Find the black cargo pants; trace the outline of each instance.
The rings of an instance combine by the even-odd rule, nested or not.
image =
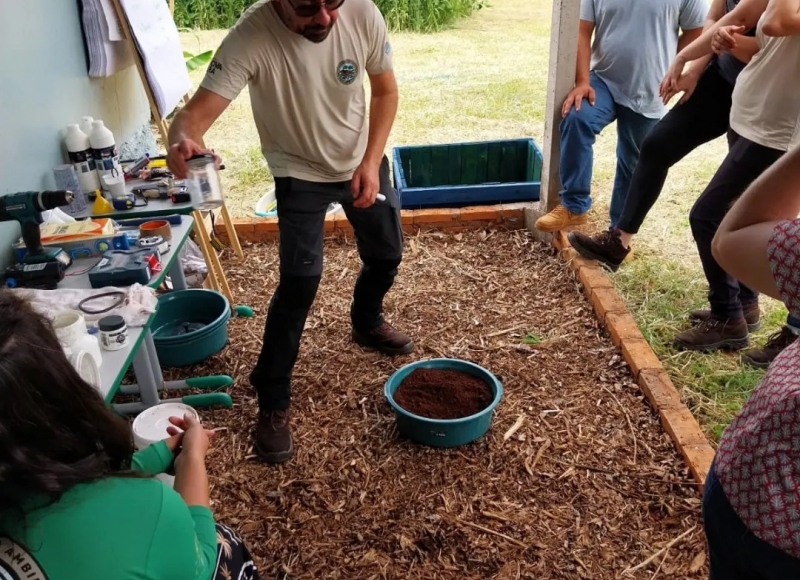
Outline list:
[[[329,203],[339,202],[354,230],[362,267],[355,285],[351,311],[352,326],[361,332],[367,332],[383,323],[382,308],[384,296],[392,286],[402,257],[403,245],[399,201],[391,182],[388,160],[384,156],[380,169],[380,193],[386,196],[386,201],[376,200],[372,206],[364,209],[353,207],[350,181],[333,183],[311,182],[293,178],[276,178],[275,183],[279,229],[280,280],[270,303],[260,356],[249,380],[258,393],[259,407],[263,411],[289,408],[291,393],[291,378],[308,312],[315,298],[323,269],[323,238],[324,222]]]

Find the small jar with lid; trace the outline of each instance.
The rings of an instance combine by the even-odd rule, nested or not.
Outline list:
[[[112,315],[101,318],[98,322],[100,341],[102,348],[109,351],[113,351],[122,349],[128,346],[128,331],[126,323],[123,317],[118,315]]]
[[[219,176],[216,166],[216,157],[211,154],[200,154],[192,157],[187,161],[188,168],[187,185],[194,209],[201,210],[210,210],[222,206],[224,202]]]

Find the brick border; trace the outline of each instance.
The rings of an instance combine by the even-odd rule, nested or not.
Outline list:
[[[594,262],[584,259],[570,245],[565,232],[558,232],[553,238],[553,244],[562,258],[575,273],[597,316],[610,334],[613,344],[619,348],[637,383],[659,416],[662,426],[671,438],[687,464],[696,482],[703,485],[715,453],[693,415],[683,402],[680,395],[660,361],[639,329],[624,300],[618,295],[604,270]]]
[[[578,279],[598,318],[609,332],[613,344],[619,348],[635,380],[658,415],[664,429],[671,438],[687,464],[696,482],[703,484],[715,453],[697,422],[684,403],[660,361],[640,331],[625,302],[617,293],[604,270],[594,262],[582,258],[570,245],[564,232],[559,232],[550,240]],[[532,207],[528,202],[447,209],[401,210],[402,230],[409,235],[431,230],[460,231],[476,229],[492,225],[516,229],[525,227],[525,209]],[[278,220],[273,218],[249,218],[234,220],[233,225],[240,239],[253,243],[276,239],[278,234]],[[350,236],[354,231],[343,214],[325,217],[325,233],[330,236]],[[218,227],[220,239],[227,239],[225,224],[221,222]]]
[[[407,234],[415,234],[421,231],[440,230],[455,232],[486,227],[490,225],[499,225],[513,229],[520,229],[524,227],[524,209],[530,203],[520,203],[473,206],[456,209],[435,209],[401,210],[401,223],[403,231]],[[233,225],[239,239],[251,242],[260,242],[276,239],[278,234],[278,221],[276,217],[260,218],[234,219]],[[340,213],[326,217],[324,231],[328,236],[348,236],[354,233],[344,214]],[[218,223],[217,228],[219,237],[227,241],[226,224]]]

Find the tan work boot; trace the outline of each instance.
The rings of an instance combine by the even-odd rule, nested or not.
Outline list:
[[[588,218],[587,213],[579,214],[575,214],[566,209],[563,205],[559,204],[555,209],[539,218],[535,224],[536,229],[545,232],[555,232],[572,226],[576,226],[586,224]]]

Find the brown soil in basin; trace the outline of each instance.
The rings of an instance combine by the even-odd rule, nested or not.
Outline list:
[[[401,383],[394,394],[394,400],[403,409],[418,416],[435,419],[456,419],[470,416],[480,412],[490,405],[495,396],[487,383],[479,378],[464,372],[449,369],[419,368],[411,372]]]

